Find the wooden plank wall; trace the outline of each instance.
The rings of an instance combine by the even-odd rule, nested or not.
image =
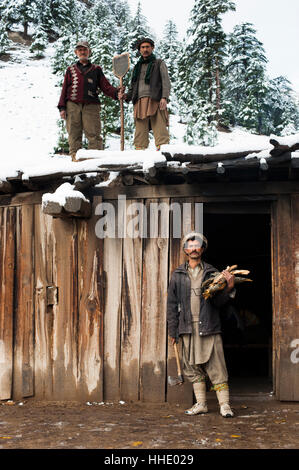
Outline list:
[[[13,330],[14,280],[15,258],[15,243],[16,209],[13,207],[0,207],[0,227],[2,228],[0,232],[0,258],[1,262],[0,269],[0,294],[1,298],[0,307],[0,400],[10,399],[12,391],[13,359]]]
[[[180,239],[169,237],[171,214],[169,207],[172,201],[170,198],[156,198],[152,199],[131,199],[126,201],[126,213],[118,214],[120,207],[114,199],[104,201],[114,207],[116,220],[121,220],[122,227],[126,232],[124,238],[104,238],[104,270],[106,277],[104,335],[104,398],[108,400],[124,400],[152,402],[165,402],[191,404],[193,400],[192,386],[188,383],[181,387],[168,387],[167,376],[177,374],[173,349],[168,340],[166,314],[167,288],[172,271],[181,263],[183,258],[180,245]],[[159,209],[156,217],[151,218],[151,204],[157,204]],[[141,226],[146,228],[146,237],[140,234]],[[139,230],[138,236],[134,238],[130,230]],[[167,236],[162,236],[162,220],[163,230],[167,230]],[[151,231],[159,236],[154,238],[149,236]],[[139,214],[139,226],[136,222],[136,214]],[[139,208],[146,206],[146,214]],[[190,223],[194,229],[194,216]]]
[[[273,300],[273,309],[274,313],[273,324],[274,377],[275,394],[278,399],[284,401],[299,401],[299,318],[298,289],[299,282],[298,278],[299,270],[298,264],[299,260],[299,197],[295,195],[280,196],[275,206],[272,219],[273,237]]]
[[[166,210],[155,222],[159,228],[166,219],[170,237],[160,235],[156,238],[131,237],[99,239],[94,231],[100,216],[95,214],[89,220],[55,219],[42,213],[40,204],[29,204],[29,199],[22,205],[0,207],[0,252],[1,258],[0,281],[0,399],[32,397],[50,400],[88,400],[92,401],[113,400],[141,400],[152,402],[191,403],[193,398],[191,385],[187,383],[182,387],[170,388],[167,383],[167,376],[177,374],[172,346],[167,337],[166,309],[167,287],[172,272],[183,260],[179,239],[172,237],[173,226],[169,203],[193,202],[189,225],[184,231],[194,228],[194,198],[174,199],[164,198],[126,200],[126,215],[118,214],[117,200],[105,201],[112,204],[124,227],[134,227],[134,219],[140,203],[146,205],[148,217],[151,203],[164,204]],[[282,400],[299,400],[298,368],[299,364],[299,197],[282,194],[273,207],[272,219],[274,338],[274,377],[277,397]],[[94,208],[101,201],[101,197],[95,197]]]

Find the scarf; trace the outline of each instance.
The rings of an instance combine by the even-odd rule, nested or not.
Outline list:
[[[143,57],[140,58],[136,65],[134,69],[133,76],[133,82],[135,82],[138,80],[140,73],[142,64],[148,64],[148,65],[145,77],[145,83],[148,84],[150,83],[150,80],[153,63],[157,57],[153,54],[151,54],[148,58],[144,59]]]

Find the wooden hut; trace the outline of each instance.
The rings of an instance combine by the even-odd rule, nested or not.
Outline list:
[[[225,351],[230,375],[242,379],[255,378],[257,392],[264,377],[270,381],[277,400],[299,401],[299,183],[299,138],[294,142],[271,139],[269,155],[254,153],[255,149],[226,153],[172,152],[171,147],[165,148],[151,165],[140,164],[140,151],[136,162],[126,163],[120,151],[113,163],[95,159],[71,164],[71,170],[33,175],[13,174],[0,183],[0,260],[0,400],[31,398],[43,400],[116,401],[134,401],[184,403],[192,403],[192,390],[189,384],[170,388],[166,376],[176,374],[175,358],[167,334],[166,309],[167,286],[172,272],[184,259],[180,246],[181,237],[174,237],[173,206],[181,208],[182,231],[196,228],[196,210],[203,207],[203,230],[209,241],[206,259],[221,270],[231,263],[251,271],[252,285],[239,287],[235,308],[239,316],[227,313],[224,320],[228,325],[224,339]],[[128,227],[139,206],[145,208],[140,212],[145,221],[153,223],[155,236],[141,235],[133,236],[124,231],[114,237],[99,238],[96,228],[109,208],[113,207],[119,230]],[[149,221],[153,202],[159,206],[158,216]],[[71,190],[67,195],[59,193],[59,187],[68,183]],[[129,210],[120,213],[120,204]]]

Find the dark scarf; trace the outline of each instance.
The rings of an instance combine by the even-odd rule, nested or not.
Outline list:
[[[153,54],[151,54],[148,58],[144,59],[143,57],[140,58],[136,65],[134,69],[132,81],[133,79],[133,82],[136,82],[139,78],[140,73],[142,64],[148,64],[148,65],[145,77],[145,83],[148,84],[150,83],[150,80],[153,63],[157,57]]]

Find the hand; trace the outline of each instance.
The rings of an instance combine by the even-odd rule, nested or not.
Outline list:
[[[235,283],[235,276],[230,273],[229,271],[225,270],[221,272],[225,278],[227,282],[227,291],[231,291],[234,287]]]
[[[61,110],[60,112],[60,116],[62,119],[66,120],[66,110]]]
[[[167,108],[167,100],[164,98],[163,97],[160,101],[160,103],[159,107],[161,111],[166,110]]]
[[[125,99],[126,97],[125,92],[124,94],[125,90],[125,87],[119,87],[118,90],[118,99],[121,100]]]
[[[176,342],[176,338],[171,337],[171,342],[173,346]]]

